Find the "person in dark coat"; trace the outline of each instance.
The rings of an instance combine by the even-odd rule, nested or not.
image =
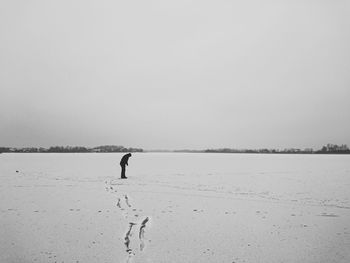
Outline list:
[[[121,177],[122,179],[126,179],[127,177],[125,176],[126,166],[128,166],[128,161],[131,156],[131,153],[127,153],[129,154],[125,154],[122,158],[120,162],[121,168]]]

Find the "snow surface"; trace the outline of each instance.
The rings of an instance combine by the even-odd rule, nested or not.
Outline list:
[[[125,180],[120,179],[120,153],[52,154],[0,154],[0,262],[146,262],[266,262],[271,263],[284,262],[289,263],[350,262],[350,156],[328,155],[199,154],[189,153],[136,153],[130,158]]]

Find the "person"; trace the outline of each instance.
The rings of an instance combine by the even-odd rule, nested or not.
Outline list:
[[[126,166],[128,166],[128,161],[131,156],[131,153],[127,153],[129,154],[125,154],[122,158],[120,162],[121,168],[121,179],[126,179],[127,177],[125,176]]]

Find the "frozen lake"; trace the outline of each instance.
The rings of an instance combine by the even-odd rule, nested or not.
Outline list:
[[[127,170],[128,180],[120,180],[120,159],[123,154],[106,153],[66,154],[0,154],[0,224],[0,262],[237,262],[350,262],[350,155],[291,155],[175,153],[136,153],[130,158]]]

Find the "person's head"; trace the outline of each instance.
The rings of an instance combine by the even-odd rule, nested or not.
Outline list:
[[[126,154],[130,157],[133,155],[130,153]]]

